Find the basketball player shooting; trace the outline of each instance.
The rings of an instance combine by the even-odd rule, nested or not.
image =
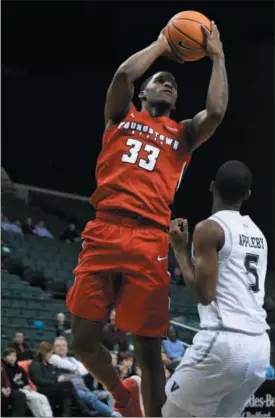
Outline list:
[[[72,339],[73,349],[92,375],[111,392],[115,400],[115,409],[124,416],[141,416],[140,389],[138,378],[131,378],[122,382],[112,366],[110,353],[101,344],[103,327],[113,306],[117,307],[116,326],[133,334],[136,356],[142,371],[142,391],[146,416],[160,416],[165,399],[165,378],[161,355],[161,338],[167,330],[169,321],[168,300],[169,292],[168,257],[168,230],[170,222],[170,206],[183,171],[189,163],[193,151],[211,137],[223,119],[228,103],[228,87],[224,56],[217,26],[212,22],[212,33],[203,28],[207,52],[212,61],[212,71],[205,108],[192,119],[177,123],[169,117],[175,107],[178,93],[176,81],[170,73],[158,72],[143,83],[139,96],[142,111],[137,111],[132,102],[134,94],[134,82],[141,77],[161,55],[172,55],[165,36],[161,33],[158,40],[129,58],[118,68],[108,89],[105,108],[105,130],[96,169],[97,188],[90,200],[96,211],[96,219],[86,225],[82,236],[84,241],[78,264],[74,272],[76,279],[67,296],[67,305],[72,315]]]
[[[193,247],[194,263],[190,263],[187,249],[188,237],[188,221],[181,219],[172,220],[170,228],[170,240],[185,281],[197,301],[202,331],[198,332],[193,341],[193,346],[188,348],[180,364],[166,386],[167,399],[162,411],[164,417],[212,416],[223,417],[240,416],[247,402],[257,389],[264,382],[270,359],[270,341],[266,332],[269,328],[266,322],[266,313],[263,308],[267,262],[267,242],[262,232],[247,215],[243,216],[239,212],[243,201],[249,197],[252,180],[252,174],[246,165],[238,161],[229,161],[220,167],[210,188],[213,194],[212,216],[197,225],[193,235]]]

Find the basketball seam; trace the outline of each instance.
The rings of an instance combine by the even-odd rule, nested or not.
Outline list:
[[[169,24],[167,28],[168,30],[168,37],[170,40],[169,45],[173,53],[176,57],[177,58],[181,60],[182,60],[182,57],[181,56],[175,49],[171,38]]]
[[[202,48],[198,49],[198,51],[203,50],[205,51],[204,47],[197,41],[195,39],[188,35],[177,27],[174,23],[173,21],[172,24],[172,25],[174,28],[175,29],[183,35],[185,36],[201,47]]]

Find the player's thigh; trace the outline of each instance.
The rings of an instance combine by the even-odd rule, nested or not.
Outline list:
[[[162,417],[192,417],[192,415],[185,411],[180,408],[167,399],[162,409]]]
[[[225,397],[221,401],[216,413],[216,416],[240,416],[240,414],[244,409],[249,400],[265,380],[266,372],[269,365],[270,347],[270,343],[267,335],[255,337],[254,346],[251,351],[251,344],[247,344],[246,355],[248,359],[245,363],[246,371],[244,379],[239,381]]]
[[[239,416],[244,409],[249,400],[265,380],[265,377],[262,378],[256,377],[254,379],[245,381],[241,386],[237,387],[229,394],[222,399],[218,408],[217,409],[215,416],[220,417],[228,417]]]
[[[124,274],[122,286],[117,301],[117,313],[116,318],[117,326],[136,335],[147,337],[162,337],[168,329],[169,319],[169,275],[165,270],[162,277],[155,275],[142,274],[136,275],[128,274]]]
[[[193,341],[193,345],[187,349],[183,358],[180,364],[166,385],[166,395],[170,402],[179,408],[193,416],[213,416],[223,395],[228,393],[228,387],[229,383],[224,377],[226,367],[224,359],[219,354],[219,332],[200,331],[195,337]]]
[[[92,321],[106,322],[109,318],[110,312],[115,302],[116,296],[116,284],[117,276],[110,273],[84,273],[77,276],[73,285],[68,292],[66,300],[67,306],[72,315]]]
[[[116,318],[118,326],[131,332],[136,335],[147,337],[162,337],[167,330],[169,321],[169,297],[170,277],[168,273],[168,233],[160,229],[147,227],[149,228],[137,228],[133,231],[132,238],[127,247],[127,256],[123,266],[123,282],[118,301]]]

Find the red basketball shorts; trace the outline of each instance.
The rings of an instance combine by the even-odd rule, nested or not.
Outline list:
[[[111,309],[116,306],[116,323],[118,328],[143,336],[160,337],[167,331],[169,320],[169,289],[170,277],[168,273],[168,235],[165,231],[153,226],[138,226],[135,220],[109,214],[104,216],[101,214],[99,218],[88,223],[83,233],[84,243],[79,258],[79,263],[74,272],[76,277],[75,282],[67,294],[67,306],[70,312],[77,316],[94,321],[106,322],[109,318]],[[117,289],[115,277],[119,274],[123,274],[119,287]]]

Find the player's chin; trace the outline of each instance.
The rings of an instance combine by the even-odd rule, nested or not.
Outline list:
[[[168,106],[174,107],[176,102],[174,96],[169,94],[161,94],[158,98],[158,103],[165,105],[170,105]]]

